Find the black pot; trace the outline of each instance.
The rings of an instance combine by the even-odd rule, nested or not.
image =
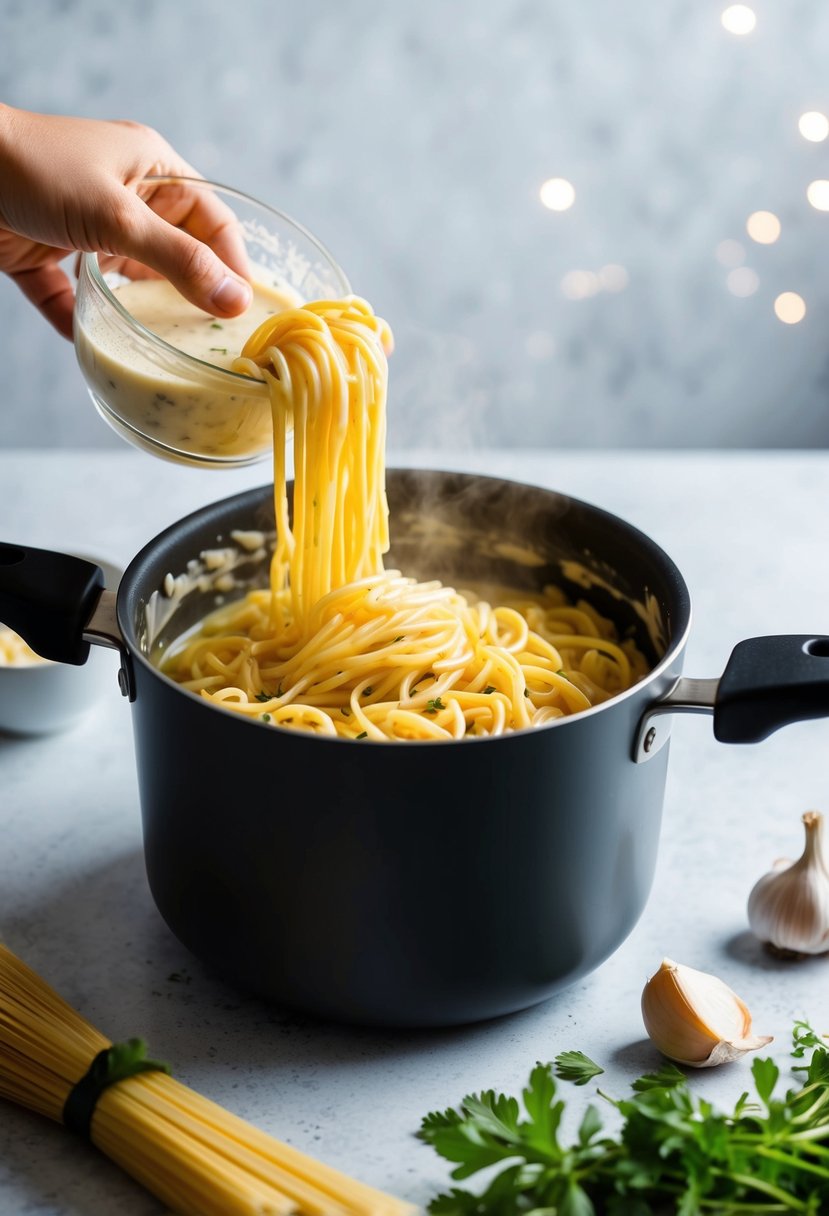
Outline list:
[[[212,705],[161,676],[150,657],[226,598],[267,582],[267,557],[237,550],[233,589],[197,562],[203,551],[233,546],[231,531],[274,530],[270,486],[218,502],[175,524],[147,545],[129,565],[116,596],[104,591],[98,568],[64,555],[0,544],[0,617],[47,657],[81,664],[92,641],[120,648],[122,692],[131,697],[148,877],[156,904],[175,935],[220,975],[271,1000],[328,1018],[389,1026],[445,1026],[504,1014],[539,1002],[593,969],[621,944],[642,913],[655,869],[672,713],[713,710],[716,736],[725,741],[757,741],[787,721],[829,714],[829,637],[757,638],[738,645],[721,680],[679,678],[691,618],[688,590],[674,563],[647,536],[602,510],[554,492],[495,479],[436,472],[390,471],[387,482],[393,532],[389,567],[460,586],[483,582],[519,587],[556,582],[575,596],[585,596],[649,654],[654,666],[646,680],[608,703],[539,728],[491,739],[396,744],[326,738],[269,728]],[[189,591],[169,599],[162,588],[190,564]]]

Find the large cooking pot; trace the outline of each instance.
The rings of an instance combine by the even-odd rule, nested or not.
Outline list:
[[[652,882],[663,802],[671,716],[679,711],[713,711],[716,736],[725,741],[757,741],[787,721],[829,714],[829,637],[753,639],[738,645],[721,679],[691,680],[679,676],[691,618],[688,590],[676,566],[650,538],[601,509],[551,491],[496,479],[441,472],[389,471],[387,484],[392,526],[391,568],[462,587],[482,583],[522,587],[558,583],[572,595],[586,597],[646,651],[654,667],[645,681],[605,704],[539,728],[495,738],[449,742],[374,743],[276,730],[210,704],[161,675],[152,660],[218,604],[267,582],[268,554],[252,532],[273,532],[272,487],[262,487],[197,511],[152,540],[129,565],[116,595],[105,591],[98,567],[71,557],[0,544],[0,617],[46,657],[82,664],[93,641],[121,650],[120,684],[132,702],[148,881],[160,912],[178,938],[222,976],[273,1001],[329,1018],[390,1026],[450,1025],[505,1014],[541,1001],[599,965],[626,938],[642,912]]]

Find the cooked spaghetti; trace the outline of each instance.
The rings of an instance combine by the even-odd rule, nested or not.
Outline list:
[[[218,704],[269,725],[365,740],[445,740],[494,735],[535,726],[587,709],[625,690],[647,674],[646,660],[630,639],[619,641],[613,625],[586,603],[571,604],[559,589],[509,595],[497,606],[434,582],[419,582],[382,567],[389,543],[384,456],[388,329],[364,300],[319,301],[269,318],[247,341],[236,370],[260,370],[270,386],[274,432],[274,500],[277,536],[269,589],[254,592],[213,614],[165,659],[163,670],[181,684]],[[285,439],[292,418],[294,437],[293,525],[289,519]]]
[[[0,625],[0,666],[21,666],[47,664],[48,660],[44,659],[33,650],[15,631],[4,625]]]
[[[354,1180],[262,1132],[160,1071],[138,1073],[105,1088],[94,1104],[89,1137],[97,1147],[176,1212],[189,1216],[281,1216],[294,1213],[310,1216],[413,1216],[416,1208]],[[66,1100],[97,1054],[112,1044],[12,952],[0,944],[0,1095],[59,1122],[66,1121]]]

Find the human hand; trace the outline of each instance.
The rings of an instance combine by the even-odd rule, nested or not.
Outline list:
[[[119,268],[135,278],[154,272],[168,278],[189,301],[216,316],[238,316],[251,301],[245,250],[232,213],[210,191],[145,181],[152,176],[200,177],[155,130],[130,122],[114,122],[37,114],[0,105],[0,266],[62,335],[72,338],[73,286],[59,263],[72,251],[99,252],[117,256]]]

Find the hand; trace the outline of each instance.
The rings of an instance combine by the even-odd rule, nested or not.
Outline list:
[[[117,255],[119,268],[132,277],[146,277],[152,271],[169,279],[188,300],[218,317],[240,314],[252,300],[244,245],[231,212],[209,191],[178,184],[156,185],[144,179],[154,176],[200,176],[156,131],[132,122],[114,122],[35,114],[0,105],[0,271],[5,271],[60,333],[71,339],[74,298],[72,283],[59,264],[72,250]]]

